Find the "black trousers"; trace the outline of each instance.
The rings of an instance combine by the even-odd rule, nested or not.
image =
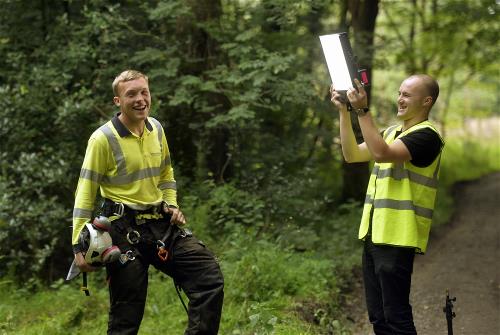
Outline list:
[[[118,245],[122,251],[132,250],[136,253],[136,258],[124,264],[115,262],[107,266],[110,297],[110,306],[108,328],[108,334],[114,335],[137,334],[143,317],[146,300],[148,281],[148,270],[150,265],[173,278],[186,294],[189,300],[188,309],[188,325],[184,335],[208,335],[217,334],[219,326],[223,301],[223,276],[215,256],[197,239],[193,236],[178,237],[173,243],[170,253],[173,257],[166,262],[161,261],[157,254],[157,248],[155,244],[150,242],[161,238],[168,227],[168,220],[151,220],[144,224],[135,227],[133,218],[125,218],[113,222],[111,234],[114,244]],[[130,225],[141,234],[141,239],[146,240],[132,247],[124,238]]]
[[[417,334],[413,321],[412,309],[409,300],[411,282],[411,278],[415,253],[414,249],[373,244],[368,236],[364,245],[362,262],[366,301],[368,311],[369,319],[373,326],[373,329],[376,335],[401,334]]]

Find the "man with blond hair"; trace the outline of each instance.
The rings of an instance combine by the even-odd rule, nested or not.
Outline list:
[[[355,79],[356,89],[352,88],[347,91],[347,97],[358,119],[364,140],[362,144],[357,143],[351,124],[351,120],[344,97],[332,87],[332,101],[339,110],[340,116],[340,132],[343,155],[347,162],[375,161],[369,182],[358,237],[364,241],[362,264],[367,308],[370,321],[376,334],[416,334],[409,298],[415,253],[422,253],[426,251],[436,196],[442,147],[444,142],[435,127],[428,120],[429,113],[439,94],[439,87],[436,81],[428,75],[419,74],[411,76],[403,81],[399,89],[397,102],[398,108],[397,117],[402,124],[390,127],[380,134],[368,110],[367,95],[363,86],[359,81]]]
[[[119,247],[122,254],[120,260],[106,265],[109,284],[110,302],[108,334],[137,334],[143,316],[148,286],[148,269],[150,265],[173,278],[175,284],[183,290],[189,298],[187,335],[202,334],[217,334],[220,320],[223,300],[223,276],[215,256],[183,226],[187,222],[177,203],[177,190],[168,146],[164,130],[159,121],[149,116],[151,98],[147,76],[137,71],[127,70],[118,75],[113,82],[114,103],[120,110],[112,119],[95,131],[90,137],[78,183],[73,214],[73,236],[72,241],[76,264],[82,272],[95,271],[94,267],[86,262],[79,239],[80,233],[93,216],[94,203],[98,189],[104,201],[98,213],[111,221],[110,234],[115,245]]]

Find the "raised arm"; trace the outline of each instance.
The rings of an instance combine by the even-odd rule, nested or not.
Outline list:
[[[363,115],[358,113],[358,118],[363,137],[368,151],[376,162],[402,162],[409,161],[412,159],[411,155],[406,146],[401,140],[397,139],[392,144],[387,144],[383,139],[373,121],[373,119],[370,113],[366,113]],[[367,97],[366,92],[362,84],[355,78],[357,89],[352,88],[347,91],[347,96],[353,108],[358,109],[367,108]]]
[[[356,140],[351,121],[350,115],[347,109],[347,107],[344,101],[344,97],[331,86],[331,100],[339,110],[340,124],[340,129],[341,145],[344,158],[348,163],[371,161],[371,155],[365,143],[358,144]]]

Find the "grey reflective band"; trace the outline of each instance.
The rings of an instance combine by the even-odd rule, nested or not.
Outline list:
[[[435,172],[433,178],[428,177],[409,170],[407,170],[400,166],[396,166],[395,168],[384,169],[380,169],[378,165],[374,167],[372,174],[376,175],[378,179],[390,177],[396,180],[401,180],[407,178],[412,182],[421,185],[437,189],[438,183],[437,173]]]
[[[176,184],[176,182],[163,182],[158,185],[159,190],[172,189],[176,190],[177,189]]]
[[[399,210],[409,210],[414,211],[416,215],[420,216],[425,218],[432,219],[433,215],[433,210],[425,207],[417,206],[410,200],[405,200],[383,199],[378,199],[374,200],[368,194],[365,199],[365,204],[373,204],[375,209],[384,208]]]
[[[374,202],[374,208],[386,208],[400,210],[410,210],[414,211],[416,215],[430,219],[432,219],[433,214],[433,210],[426,208],[414,205],[411,200],[404,200],[382,199],[376,199]]]
[[[117,165],[117,176],[101,176],[102,183],[113,185],[122,185],[132,183],[136,181],[148,178],[160,176],[161,169],[170,164],[171,162],[169,157],[162,161],[159,167],[153,167],[140,170],[127,174],[125,158],[117,138],[110,127],[106,124],[99,129],[103,132],[107,139],[111,149]],[[163,129],[160,122],[153,118],[149,118],[154,124],[158,132],[158,139],[160,147],[163,153],[162,139],[163,135]],[[96,176],[89,174],[89,178],[96,178]]]
[[[79,208],[74,208],[73,213],[73,218],[91,218],[92,214],[92,210]]]
[[[118,185],[122,185],[127,184],[143,179],[147,178],[156,177],[160,175],[160,167],[154,167],[152,168],[148,168],[136,171],[130,174],[126,175],[108,176],[104,176],[101,182],[105,184]]]
[[[365,200],[364,204],[368,204],[372,205],[373,203],[373,197],[372,199],[371,195],[367,194],[365,198]]]
[[[150,120],[154,123],[158,133],[158,139],[160,146],[162,153],[163,151],[162,141],[163,129],[159,121],[154,118],[151,117]]]
[[[164,161],[163,159],[160,165],[160,169],[161,167],[162,169],[167,166],[171,165],[171,161],[170,157],[167,157],[167,159],[166,157]]]
[[[107,139],[113,153],[117,166],[117,176],[125,176],[127,173],[125,158],[118,141],[111,129],[107,124],[104,125],[99,128],[103,132]]]
[[[82,168],[80,174],[80,178],[89,180],[96,183],[100,183],[103,177],[103,175],[97,172],[87,169]]]
[[[386,131],[383,137],[385,141],[386,138],[387,139],[398,126],[399,125],[394,125],[396,126],[389,127]]]
[[[436,169],[432,178],[417,173],[413,171],[407,170],[400,166],[396,166],[395,168],[384,169],[380,169],[380,166],[376,165],[373,169],[372,174],[376,175],[378,179],[390,177],[396,180],[401,180],[407,178],[413,183],[425,186],[432,188],[438,188],[438,183],[437,172],[439,169],[439,164]]]
[[[438,179],[439,172],[440,168],[441,156],[441,152],[439,155],[437,164],[433,175],[436,180]]]
[[[150,120],[154,123],[158,133],[158,139],[162,153],[163,153],[163,144],[162,140],[163,136],[163,127],[162,127],[160,122],[154,118],[150,118]],[[162,169],[166,166],[170,165],[171,164],[171,160],[170,157],[168,157],[166,158],[161,163],[160,168]]]

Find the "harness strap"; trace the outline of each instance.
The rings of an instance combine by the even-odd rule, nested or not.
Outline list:
[[[82,284],[81,291],[83,291],[84,292],[86,296],[90,296],[90,292],[88,288],[87,281],[87,273],[85,272],[83,272],[82,279]]]
[[[102,215],[107,217],[116,216],[117,218],[121,217],[125,215],[131,215],[136,217],[140,219],[153,219],[160,218],[162,214],[163,203],[159,205],[152,206],[145,210],[137,210],[130,207],[123,203],[113,201],[109,199],[105,198],[102,204],[101,209]]]

